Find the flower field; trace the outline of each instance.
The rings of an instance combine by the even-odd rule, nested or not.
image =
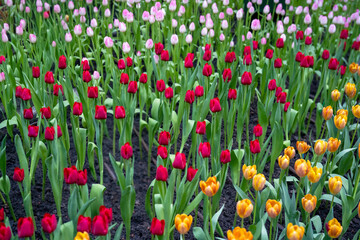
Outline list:
[[[223,0],[169,0],[165,1],[139,0],[48,0],[0,0],[0,240],[21,239],[82,240],[158,239],[241,240],[261,239],[268,240],[282,239],[297,240],[360,239],[360,135],[359,131],[360,107],[359,103],[360,75],[360,2],[356,0],[270,0],[235,1]]]

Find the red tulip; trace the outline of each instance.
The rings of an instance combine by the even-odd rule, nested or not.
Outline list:
[[[66,57],[63,55],[59,57],[59,61],[58,65],[59,69],[66,69],[67,65],[66,61]]]
[[[242,75],[241,79],[241,83],[244,85],[250,85],[252,82],[252,76],[251,72],[247,72],[245,71]]]
[[[276,47],[279,48],[283,48],[284,46],[284,42],[283,38],[278,38],[276,42]]]
[[[52,141],[54,140],[55,132],[54,128],[52,127],[46,127],[45,129],[45,133],[44,133],[46,141],[47,140]]]
[[[192,53],[188,53],[186,57],[185,58],[184,63],[184,67],[187,68],[193,68],[193,64],[194,54]]]
[[[272,49],[268,49],[266,53],[266,56],[265,57],[269,59],[272,59],[273,57],[273,50]]]
[[[251,55],[251,47],[249,46],[245,46],[243,52],[243,56],[245,57],[247,55]]]
[[[0,239],[5,240],[10,240],[12,235],[11,236],[11,231],[10,227],[6,227],[4,223],[2,221],[0,224]]]
[[[157,91],[162,92],[165,90],[165,83],[163,79],[161,79],[156,82],[156,87]]]
[[[57,125],[57,136],[59,139],[62,135],[62,131],[59,125]]]
[[[64,94],[64,93],[62,85],[56,84],[54,84],[53,87],[53,93],[55,96],[59,96],[58,95],[60,89],[63,96]]]
[[[145,83],[143,84],[147,83],[148,77],[146,73],[142,73],[139,79],[140,84],[141,83]]]
[[[83,81],[87,83],[91,81],[92,79],[92,77],[89,71],[83,71],[83,76],[82,74],[83,80]]]
[[[287,112],[290,105],[290,102],[286,102],[284,105],[284,112]]]
[[[33,66],[32,69],[32,74],[33,78],[39,78],[40,76],[40,68],[37,66]]]
[[[160,43],[155,43],[155,52],[157,55],[161,55],[162,52],[164,48],[163,44],[159,42]]]
[[[253,42],[253,50],[257,50],[258,48],[258,41],[253,40],[252,44]]]
[[[17,167],[14,170],[13,176],[13,180],[17,182],[22,182],[24,179],[24,169],[21,169]]]
[[[203,60],[206,61],[210,61],[212,56],[211,55],[211,50],[205,50],[203,57]]]
[[[133,155],[133,150],[128,141],[127,143],[126,143],[122,146],[120,150],[122,158],[126,159],[130,159]]]
[[[205,47],[205,51],[212,49],[211,48],[211,44],[206,44]]]
[[[335,58],[331,58],[329,62],[328,69],[335,70],[337,69],[339,65],[339,61]]]
[[[156,175],[156,180],[159,181],[167,181],[168,177],[168,172],[167,168],[166,168],[161,165],[157,168]]]
[[[305,44],[307,45],[311,45],[312,41],[312,38],[309,36],[308,35],[305,39]]]
[[[220,103],[219,98],[216,97],[216,98],[211,99],[210,102],[210,109],[213,113],[220,112],[222,110],[221,107]]]
[[[31,217],[24,217],[26,218],[21,218],[18,220],[17,229],[18,233],[18,237],[21,238],[32,237],[32,236],[34,233],[34,226],[33,221]]]
[[[83,112],[83,107],[81,102],[74,102],[73,107],[73,115],[80,116]]]
[[[41,225],[44,232],[46,233],[50,233],[54,232],[57,226],[57,220],[55,215],[54,214],[52,215],[48,213],[45,213],[41,221]]]
[[[191,168],[193,167],[191,165],[187,170],[187,181],[191,182],[195,176],[198,170],[198,169]]]
[[[258,124],[255,126],[254,127],[253,131],[255,136],[258,137],[262,136],[263,132],[262,126],[259,124]]]
[[[300,63],[300,66],[306,68],[310,67],[310,63],[309,60],[310,60],[308,56],[304,56]]]
[[[277,68],[281,68],[282,66],[282,59],[280,58],[278,58],[274,60],[274,67]]]
[[[160,145],[165,145],[165,146],[169,144],[171,137],[170,133],[166,131],[163,131],[159,133],[159,136],[158,141]]]
[[[132,58],[128,57],[127,56],[126,61],[127,67],[131,67],[133,65],[133,61]]]
[[[195,92],[195,96],[198,97],[202,97],[204,94],[204,90],[203,86],[198,85],[197,87],[196,85]]]
[[[172,166],[173,166],[173,168],[179,169],[183,170],[186,166],[186,158],[184,153],[177,152],[179,153],[176,153]]]
[[[24,111],[23,112],[24,119],[32,119],[33,117],[33,112],[31,107],[27,109],[22,110]]]
[[[185,95],[185,102],[190,103],[188,104],[192,104],[194,102],[195,98],[195,94],[193,90],[187,90],[186,94]]]
[[[330,57],[330,53],[329,50],[325,49],[322,54],[322,58],[325,60],[326,60]]]
[[[129,80],[129,77],[127,73],[121,73],[120,82],[122,84],[128,84]]]
[[[98,98],[98,87],[96,86],[89,86],[88,89],[88,98]]]
[[[79,185],[83,186],[84,185],[87,183],[87,170],[85,169],[84,171],[78,170],[77,177],[77,179],[76,184]]]
[[[348,30],[347,29],[343,29],[340,34],[340,38],[343,39],[347,39],[348,37]]]
[[[40,109],[41,117],[44,118],[48,119],[51,118],[51,111],[50,107],[44,107]]]
[[[270,80],[268,85],[268,89],[271,91],[275,90],[277,86],[276,85],[276,81],[277,80],[274,79]]]
[[[167,159],[168,155],[168,152],[166,147],[164,146],[159,145],[157,149],[157,155],[161,157],[163,159]]]
[[[161,220],[161,221],[154,217],[152,220],[151,227],[150,226],[150,231],[152,235],[159,235],[159,236],[163,235],[164,231],[165,224],[165,220]]]
[[[220,155],[220,162],[224,164],[225,164],[231,161],[231,157],[230,152],[227,148],[226,150],[223,150]]]
[[[340,69],[340,73],[342,77],[346,72],[346,66],[342,65],[341,65],[338,70],[338,73]]]
[[[307,56],[307,60],[309,64],[309,67],[313,67],[314,63],[314,57],[312,56]]]
[[[353,49],[357,51],[360,49],[360,41],[354,41],[351,47]]]
[[[64,168],[64,179],[67,184],[76,184],[78,180],[78,171],[76,167],[77,166],[73,166],[70,168]]]
[[[243,59],[243,64],[248,66],[252,64],[252,58],[251,54],[247,54],[249,55],[245,55]]]
[[[100,216],[104,216],[106,219],[108,223],[112,223],[111,222],[113,218],[113,215],[112,208],[107,208],[103,205],[101,206],[100,206],[99,210],[99,214]]]
[[[1,55],[3,56],[0,56],[0,66],[3,62],[7,61],[6,60],[5,56]]]
[[[300,51],[296,54],[295,61],[300,62],[304,59],[305,55],[301,52]]]
[[[99,216],[95,216],[92,221],[91,232],[94,236],[103,236],[107,235],[108,231],[108,224],[107,220],[105,216],[97,215]]]
[[[17,86],[15,90],[15,95],[17,98],[21,98],[23,89],[21,86]]]
[[[212,75],[212,66],[207,63],[204,65],[203,71],[202,72],[204,76],[208,77]]]
[[[298,39],[303,40],[304,36],[304,32],[302,31],[297,31],[296,35],[296,39],[298,40],[300,40]]]
[[[283,105],[286,101],[287,93],[285,92],[281,92],[277,97],[277,102],[283,103]]]
[[[126,114],[125,109],[123,106],[116,106],[115,109],[115,118],[117,119],[121,119],[125,118]]]
[[[21,95],[21,99],[24,101],[30,100],[31,98],[31,93],[30,89],[26,88],[23,88],[22,91]]]
[[[204,158],[206,158],[210,157],[211,153],[211,147],[209,142],[203,142],[205,143],[201,143],[200,142],[198,151],[200,155]]]
[[[232,72],[230,68],[226,68],[228,69],[224,69],[223,73],[223,77],[224,83],[225,81],[230,82],[232,78]]]
[[[106,119],[107,117],[107,110],[105,106],[103,105],[96,105],[95,108],[95,119],[101,120],[102,119]]]
[[[28,137],[31,137],[36,138],[38,135],[39,128],[40,127],[36,126],[29,125],[28,128]]]
[[[197,134],[204,135],[206,132],[206,122],[204,121],[200,122],[202,121],[198,121],[196,127],[196,132]]]
[[[225,57],[225,62],[228,63],[232,63],[235,59],[236,61],[236,57],[235,52],[227,52],[226,56]]]
[[[4,220],[4,208],[1,208],[0,211],[0,222],[3,222]],[[1,239],[1,238],[0,237],[0,239]]]
[[[230,99],[231,101],[231,99],[235,100],[237,97],[237,90],[236,89],[232,89],[230,88],[228,92],[228,99]]]
[[[82,215],[81,214],[78,218],[77,227],[77,231],[80,232],[86,232],[90,233],[91,229],[91,218],[89,217],[85,217]]]
[[[169,87],[165,89],[165,94],[164,94],[167,99],[171,99],[173,96],[173,89],[170,87]]]
[[[130,81],[130,83],[129,83],[127,92],[133,94],[135,94],[137,91],[137,87],[138,89],[137,82],[135,81]]]
[[[275,96],[278,97],[282,91],[282,88],[281,87],[277,87],[276,89]]]
[[[50,71],[48,71],[45,75],[44,79],[46,83],[51,84],[55,83],[54,82],[54,77],[52,72]]]
[[[260,153],[260,144],[258,139],[253,140],[255,141],[250,141],[250,149],[251,153],[256,154],[256,153]]]
[[[120,70],[124,70],[126,68],[125,61],[123,59],[119,59],[118,62],[118,67]]]
[[[160,57],[162,61],[169,61],[169,55],[168,50],[163,50],[161,54],[161,57]]]
[[[81,63],[83,70],[84,71],[89,71],[90,69],[89,63],[88,60],[84,59],[86,60],[82,60]]]

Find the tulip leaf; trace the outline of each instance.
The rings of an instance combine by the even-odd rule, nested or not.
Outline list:
[[[113,238],[113,240],[120,240],[123,227],[123,223],[121,223],[116,232]]]
[[[74,222],[78,220],[76,218],[78,206],[78,198],[77,200],[78,195],[77,191],[79,191],[75,188],[73,188],[69,199],[68,202],[68,215],[71,221],[72,220]]]
[[[146,212],[150,219],[152,219],[154,216],[151,205],[151,190],[154,186],[156,180],[154,179],[151,183],[149,187],[148,188],[146,195],[145,202],[145,208]]]
[[[322,224],[321,219],[319,215],[317,215],[313,217],[312,216],[311,221],[313,224],[317,233],[320,233],[322,228]]]
[[[208,240],[211,238],[208,235],[208,233],[205,233],[202,228],[198,227],[194,227],[193,230],[193,234],[196,239],[201,240]]]
[[[6,175],[6,141],[7,135],[5,135],[1,143],[0,152],[0,169],[3,177],[4,176]]]
[[[231,159],[230,163],[231,177],[234,184],[237,185],[239,184],[241,169],[241,162],[243,158],[244,154],[244,150],[242,149],[235,149],[231,151]]]
[[[331,202],[333,197],[333,195],[331,194],[323,194],[320,198],[319,200],[325,200]],[[334,203],[336,203],[340,205],[342,205],[342,204],[341,200],[337,197],[334,197]]]
[[[61,225],[60,230],[60,237],[61,235],[60,239],[73,239],[74,235],[74,226],[72,222],[73,221],[68,221],[70,222],[67,222]]]
[[[212,224],[212,234],[214,234],[216,227],[216,225],[221,214],[224,208],[225,204],[223,204],[223,205],[213,216],[211,220],[211,223],[209,224]]]
[[[98,148],[95,143],[91,142],[89,142],[88,145],[87,153],[89,164],[90,171],[92,175],[95,179],[95,180],[97,179],[95,169],[94,157],[94,153],[96,153],[98,156]]]
[[[246,195],[246,194],[242,189],[235,185],[233,185],[235,189],[239,195],[241,199],[249,199],[248,195]]]
[[[100,184],[92,184],[91,190],[90,193],[90,199],[95,199],[92,205],[91,206],[91,216],[93,217],[99,214],[99,209],[102,204],[103,206],[103,198],[104,192],[106,189],[106,187]]]
[[[131,225],[131,218],[134,210],[135,202],[136,195],[135,190],[133,185],[129,185],[122,191],[121,192],[120,207],[122,211],[121,212],[121,216],[125,225],[126,231],[126,235],[130,237]],[[127,237],[127,239],[131,239],[129,238]]]

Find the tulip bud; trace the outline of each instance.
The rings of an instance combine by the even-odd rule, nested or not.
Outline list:
[[[28,128],[28,137],[31,137],[36,138],[38,135],[39,127],[37,126],[33,126],[29,125]]]
[[[209,197],[210,197],[214,196],[217,192],[220,186],[220,184],[217,180],[216,176],[212,176],[214,177],[209,177],[206,182],[201,180],[199,184],[201,189],[203,193]]]
[[[45,213],[41,221],[41,224],[42,228],[45,233],[51,233],[56,230],[57,224],[57,220],[55,215],[54,214],[52,215],[48,213]]]
[[[253,235],[250,231],[246,231],[246,229],[244,228],[236,227],[232,230],[234,231],[228,230],[227,233],[227,239],[232,240],[241,239],[245,239],[249,240],[253,239]]]
[[[88,93],[87,91],[88,97],[89,98],[97,98],[98,96],[98,87],[96,86],[89,86],[88,89]]]
[[[220,101],[218,97],[211,99],[210,102],[210,109],[213,113],[220,112],[222,109],[220,103]]]
[[[309,146],[306,142],[302,141],[297,141],[296,145],[297,151],[298,149],[299,154],[303,154],[307,152],[310,148],[312,146]]]
[[[336,89],[331,92],[331,96],[332,100],[336,102],[337,101],[339,100],[340,96],[340,92]]]
[[[226,150],[223,150],[220,155],[220,162],[223,164],[225,164],[231,161],[231,157],[230,152],[227,148]]]
[[[332,238],[338,238],[340,235],[343,229],[343,228],[336,218],[334,218],[325,224],[325,227],[329,236]]]
[[[122,158],[126,159],[126,160],[131,158],[133,155],[133,150],[128,141],[127,143],[126,143],[122,146],[120,150]]]
[[[339,147],[341,143],[341,139],[340,141],[339,139],[330,137],[328,140],[328,151],[332,152],[336,152]]]
[[[315,183],[319,181],[321,177],[322,173],[322,169],[315,166],[316,167],[312,167],[309,172],[307,176],[310,182]]]
[[[240,218],[246,218],[250,216],[253,210],[253,205],[249,199],[244,199],[239,201],[238,200],[236,207],[237,214],[238,214]]]
[[[156,82],[156,87],[157,91],[162,92],[165,90],[165,83],[163,79],[161,79]]]
[[[268,85],[268,89],[271,91],[275,90],[277,88],[276,84],[276,80],[275,79],[271,79],[273,80],[270,80]]]
[[[34,233],[34,226],[33,221],[31,217],[24,217],[26,218],[22,218],[18,219],[17,227],[18,235],[19,238],[23,238],[32,237]]]
[[[258,125],[254,126],[253,132],[254,132],[255,137],[261,137],[263,133],[263,130],[260,124],[256,124]]]
[[[317,140],[314,147],[315,154],[319,155],[319,156],[325,153],[326,149],[327,149],[327,145],[328,145],[326,141],[321,140]]]
[[[77,225],[77,231],[80,232],[90,232],[91,230],[91,218],[89,217],[85,217],[82,215],[81,214],[78,218]]]
[[[256,174],[253,178],[253,180],[252,184],[253,188],[257,191],[260,191],[265,187],[266,179],[264,175],[260,173]]]
[[[266,211],[268,214],[270,218],[276,218],[280,213],[282,206],[282,204],[276,200],[268,199],[266,203]]]
[[[181,169],[181,170],[185,169],[186,165],[186,157],[184,153],[183,153],[177,152],[179,153],[176,153],[172,166],[174,167],[172,168]]]
[[[288,159],[293,159],[295,155],[295,151],[294,147],[290,146],[288,147],[284,150],[284,154],[288,156],[290,158]]]
[[[136,93],[138,88],[137,83],[136,81],[130,81],[128,87],[127,92],[133,94],[135,94]]]
[[[317,197],[310,194],[308,194],[304,196],[301,201],[302,201],[302,204],[303,208],[306,212],[311,213],[316,207],[317,201]]]
[[[356,73],[358,70],[358,66],[359,68],[358,64],[357,64],[353,62],[353,64],[352,62],[349,66],[349,69],[352,74]]]
[[[354,105],[356,106],[352,106],[352,111],[353,115],[357,118],[360,118],[360,105]]]
[[[329,189],[331,193],[331,194],[335,195],[339,193],[342,187],[342,181],[340,177],[338,176],[334,176],[336,177],[331,177],[329,180],[328,185],[329,183]]]
[[[197,87],[196,85],[195,92],[195,96],[198,97],[202,97],[204,95],[204,91],[203,86],[198,85]]]
[[[256,139],[252,141],[250,141],[250,149],[251,153],[255,154],[260,153],[261,150],[259,141],[260,140]]]
[[[199,146],[199,150],[198,148],[199,154],[200,156],[200,153],[203,158],[207,158],[210,157],[211,153],[211,147],[209,142],[203,142],[205,143],[200,143]]]
[[[242,75],[241,79],[241,83],[244,85],[250,85],[252,82],[252,76],[251,72],[247,72],[245,71]]]
[[[98,215],[94,217],[92,221],[91,232],[94,236],[103,236],[107,235],[108,231],[108,224],[109,224],[106,217],[104,216]]]
[[[322,115],[325,120],[328,120],[332,118],[333,114],[333,110],[331,106],[326,106],[328,107],[324,107],[322,111]]]
[[[228,95],[228,99],[231,100],[235,100],[237,97],[237,91],[238,90],[234,89],[229,88]]]
[[[212,66],[210,64],[206,63],[204,66],[203,70],[202,72],[204,76],[208,77],[212,75]]]
[[[336,115],[334,118],[334,123],[337,129],[338,128],[339,130],[343,130],[341,129],[345,128],[347,121],[347,115],[341,114],[340,115]]]
[[[169,144],[171,137],[170,133],[166,131],[163,131],[159,133],[159,136],[158,141],[160,145],[165,145],[165,146]]]
[[[166,168],[161,165],[157,168],[156,175],[156,180],[159,181],[167,181],[168,175],[168,173],[167,168]]]
[[[308,159],[307,161],[303,159],[300,159],[296,160],[294,168],[296,173],[300,178],[304,177],[310,172],[311,166],[310,162]]]
[[[193,167],[191,165],[187,170],[187,181],[191,182],[197,173],[198,171],[198,169],[191,168]]]
[[[24,169],[21,169],[17,167],[14,170],[13,179],[14,181],[19,182],[21,183],[24,179]]]
[[[156,235],[160,236],[164,234],[165,222],[165,220],[161,220],[161,221],[154,217],[152,220],[151,227],[150,226],[150,231],[152,235]]]
[[[280,155],[278,158],[278,163],[280,168],[284,170],[287,168],[288,168],[290,160],[289,156],[285,154],[286,155],[282,156]]]
[[[301,240],[303,237],[305,230],[305,228],[301,226],[295,225],[294,225],[291,223],[290,222],[287,226],[287,238],[291,240]]]
[[[183,235],[184,234],[188,233],[191,227],[193,219],[191,215],[181,214],[182,215],[178,214],[175,217],[175,227],[179,233]]]
[[[248,166],[244,164],[242,168],[243,174],[246,180],[250,180],[257,174],[256,165],[250,166]]]
[[[126,115],[125,108],[122,106],[115,106],[115,118],[118,119],[124,119]]]
[[[345,86],[345,93],[348,97],[350,99],[354,98],[356,94],[356,85],[352,83],[347,83]]]
[[[95,108],[95,119],[102,120],[107,118],[107,111],[106,106],[102,105],[96,105]]]
[[[168,50],[163,50],[160,56],[161,60],[164,61],[169,61],[169,54]]]

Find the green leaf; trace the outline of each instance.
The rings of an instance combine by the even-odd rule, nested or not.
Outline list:
[[[213,216],[211,220],[211,223],[213,227],[212,228],[212,234],[214,234],[216,227],[217,222],[218,224],[218,220],[224,208],[225,204],[223,204],[223,205],[220,209],[220,210],[216,212]]]
[[[74,235],[74,226],[72,222],[73,221],[70,221],[66,223],[61,225],[60,230],[61,233],[59,234],[61,235],[60,239],[73,239]]]
[[[210,239],[209,236],[206,235],[202,228],[198,227],[194,227],[193,230],[193,234],[196,239],[201,240],[208,240]]]
[[[90,199],[94,199],[94,201],[92,205],[91,206],[91,217],[93,217],[99,214],[99,209],[102,204],[103,206],[103,198],[104,192],[106,189],[106,187],[100,184],[92,184],[90,195]]]

